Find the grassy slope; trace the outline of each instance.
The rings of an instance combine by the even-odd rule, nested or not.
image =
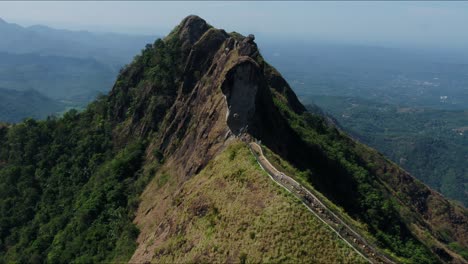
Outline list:
[[[152,223],[172,226],[166,234],[155,238],[150,242],[155,244],[153,261],[165,263],[198,262],[202,261],[219,262],[228,260],[234,262],[296,262],[313,261],[317,263],[356,263],[363,262],[362,258],[342,241],[314,216],[297,200],[270,180],[260,168],[246,146],[241,143],[233,143],[221,154],[214,159],[204,170],[184,184],[181,190],[173,199],[172,206],[167,209],[165,223]],[[143,197],[147,199],[155,196],[150,193],[171,184],[171,179],[167,180],[156,177]]]

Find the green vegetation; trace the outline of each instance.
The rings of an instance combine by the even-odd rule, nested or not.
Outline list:
[[[468,168],[465,163],[468,156],[468,111],[452,111],[421,108],[399,107],[356,98],[340,97],[317,96],[311,99],[312,101],[333,115],[346,130],[363,142],[377,149],[421,180],[447,197],[460,201],[466,206],[468,202],[467,188]]]
[[[31,263],[69,263],[73,262],[86,263],[127,261],[135,249],[138,231],[132,222],[138,202],[138,197],[158,167],[158,161],[162,161],[162,153],[154,152],[157,160],[148,164],[149,169],[144,170],[142,164],[147,141],[134,136],[122,145],[115,141],[113,134],[115,116],[111,115],[116,108],[127,107],[125,113],[131,117],[135,115],[135,111],[151,111],[151,116],[145,119],[156,127],[161,122],[167,107],[172,103],[165,100],[165,95],[174,93],[174,79],[175,73],[171,71],[176,65],[172,56],[177,56],[176,52],[169,52],[170,46],[158,39],[154,46],[150,44],[127,70],[134,74],[144,74],[136,79],[129,80],[124,73],[117,82],[117,86],[133,81],[158,87],[150,105],[140,109],[133,104],[126,104],[134,97],[118,93],[107,97],[102,97],[91,105],[82,113],[72,110],[64,114],[62,118],[49,118],[43,121],[28,120],[8,128],[2,125],[0,132],[0,263],[16,262]],[[130,89],[130,93],[140,99],[145,95]],[[162,177],[161,184],[168,180]],[[129,91],[122,87],[119,91]],[[137,73],[131,71],[137,68]]]
[[[328,125],[323,117],[306,112],[301,115],[291,111],[282,95],[275,92],[274,102],[295,132],[301,137],[309,152],[310,165],[301,169],[308,170],[309,182],[332,201],[343,208],[353,217],[366,224],[369,232],[375,236],[381,247],[395,253],[403,262],[420,263],[437,263],[437,258],[431,254],[429,249],[418,241],[411,233],[399,214],[397,200],[386,195],[387,191],[373,172],[373,164],[368,163],[363,157],[369,151],[363,146],[355,143],[333,126]]]
[[[105,97],[80,114],[70,110],[63,118],[41,121],[27,120],[6,130],[2,129],[0,145],[0,245],[1,254],[0,262],[12,262],[35,263],[47,261],[51,263],[90,262],[115,261],[117,256],[130,257],[136,245],[134,241],[138,232],[132,223],[135,198],[141,190],[137,186],[144,145],[137,141],[119,151],[112,148],[111,128],[105,113]]]
[[[350,217],[343,208],[339,207],[333,203],[326,197],[321,193],[316,190],[311,184],[309,180],[311,176],[311,172],[308,168],[304,171],[299,170],[266,147],[262,147],[265,156],[272,165],[276,168],[283,172],[292,177],[317,197],[332,211],[340,216],[340,218],[348,224],[362,231],[362,236],[366,237],[368,241],[374,241],[375,239],[368,234],[364,224]]]
[[[449,247],[456,252],[460,254],[463,258],[468,259],[468,250],[456,242],[453,242],[449,244]]]
[[[178,40],[176,37],[164,40],[158,39],[153,45],[148,44],[141,54],[136,56],[132,64],[123,68],[119,77],[114,87],[112,96],[110,99],[112,118],[117,119],[114,121],[121,121],[131,118],[133,124],[139,123],[146,127],[146,132],[158,129],[158,125],[165,116],[166,112],[173,103],[177,94],[177,86],[181,74],[183,55],[178,44]]]
[[[263,262],[270,263],[286,262],[291,263],[313,262],[320,263],[366,263],[359,255],[318,219],[313,216],[300,201],[271,181],[266,173],[261,169],[245,144],[240,142],[234,142],[211,162],[198,174],[185,183],[175,199],[181,202],[165,214],[171,216],[163,222],[174,223],[177,229],[171,230],[167,238],[154,238],[159,241],[155,250],[154,262],[167,263],[219,262],[230,260],[234,262],[253,263]]]

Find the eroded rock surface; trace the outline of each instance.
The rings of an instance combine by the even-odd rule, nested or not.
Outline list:
[[[222,89],[226,96],[229,109],[229,113],[227,119],[227,123],[232,132],[237,135],[247,131],[249,125],[253,120],[256,108],[255,104],[257,92],[259,88],[259,81],[258,77],[259,73],[259,66],[254,62],[250,60],[245,60],[229,71],[223,84]]]

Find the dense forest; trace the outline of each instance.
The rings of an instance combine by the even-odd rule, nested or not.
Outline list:
[[[68,112],[60,119],[51,118],[45,121],[27,120],[8,129],[2,127],[0,154],[0,201],[0,237],[2,262],[18,261],[24,263],[41,263],[46,261],[50,263],[89,262],[115,261],[114,256],[131,254],[135,246],[134,239],[138,232],[131,222],[132,217],[129,208],[136,205],[132,199],[137,193],[138,170],[142,159],[142,143],[135,143],[121,150],[116,150],[112,147],[110,126],[103,111],[103,100],[90,105],[87,111],[79,114],[75,111]]]
[[[113,262],[127,260],[135,249],[138,230],[132,222],[138,199],[150,176],[150,172],[143,173],[143,163],[147,140],[139,137],[132,137],[123,146],[116,144],[112,132],[116,125],[113,113],[115,107],[132,98],[117,94],[111,97],[103,96],[92,103],[82,113],[72,109],[59,118],[48,118],[43,121],[28,119],[16,125],[1,124],[0,129],[0,241],[0,263],[18,262],[27,263],[64,263],[77,262],[82,263]],[[173,42],[171,47],[159,39],[154,45],[148,45],[141,55],[136,57],[132,68],[125,71],[131,72],[135,69],[143,74],[136,82],[151,81],[168,89],[173,88],[167,78],[174,79],[173,72],[167,71],[164,65],[171,68],[175,65],[170,50],[177,47]],[[123,73],[116,85],[117,87],[128,81],[127,75]],[[163,116],[166,109],[160,107],[153,110]],[[160,70],[155,73],[152,67],[146,67],[150,63]],[[153,163],[151,174],[158,166],[158,161]],[[162,118],[150,121],[160,122]],[[155,152],[158,157],[161,153]]]

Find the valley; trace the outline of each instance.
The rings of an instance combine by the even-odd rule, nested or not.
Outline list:
[[[271,63],[281,71],[308,110],[318,114],[327,115],[332,118],[337,125],[355,138],[381,152],[429,186],[449,198],[466,206],[467,202],[468,176],[465,165],[468,159],[468,143],[463,129],[468,123],[466,112],[468,108],[467,91],[468,84],[466,63],[467,57],[448,50],[417,50],[358,45],[311,43],[289,43],[265,41],[264,53]]]
[[[106,33],[94,33],[83,31],[75,31],[61,30],[39,25],[24,27],[13,23],[9,23],[0,19],[0,34],[2,38],[0,42],[0,88],[12,90],[27,94],[22,98],[7,97],[9,101],[2,106],[0,121],[5,122],[18,122],[26,118],[43,119],[50,115],[60,116],[64,112],[72,108],[82,110],[100,94],[108,93],[111,88],[120,69],[147,43],[153,41],[153,36],[136,36]],[[22,105],[32,105],[31,109],[24,110]],[[30,94],[40,94],[37,99],[33,99]],[[3,99],[7,98],[2,92]]]
[[[468,115],[466,110],[444,110],[425,108],[398,106],[378,103],[358,98],[346,97],[320,96],[316,95],[303,100],[317,105],[336,119],[343,128],[357,139],[377,149],[424,182],[446,196],[462,203],[466,206],[468,201],[467,188],[468,171],[465,165],[468,158],[468,138],[461,128],[468,123]]]

